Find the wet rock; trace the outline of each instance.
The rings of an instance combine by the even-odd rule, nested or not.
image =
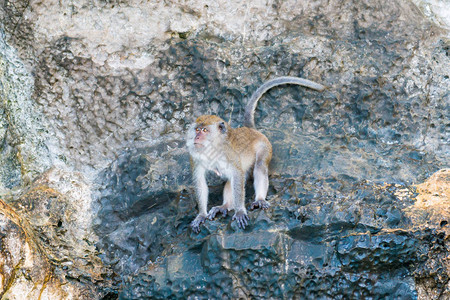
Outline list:
[[[169,143],[147,148],[132,151],[124,154],[113,164],[99,175],[97,183],[100,188],[95,197],[100,199],[94,228],[101,238],[98,246],[106,251],[104,260],[113,265],[116,272],[120,274],[133,272],[148,262],[156,259],[164,249],[163,240],[174,233],[171,215],[178,214],[175,205],[177,199],[181,202],[190,202],[184,209],[193,210],[195,206],[191,199],[174,192],[174,186],[180,187],[190,179],[188,159],[186,152],[180,150],[180,141],[173,141]],[[136,242],[130,245],[130,240],[134,240]],[[166,152],[168,148],[173,148],[170,152]],[[182,174],[184,178],[180,180]]]
[[[350,298],[445,299],[449,297],[448,238],[448,148],[449,54],[448,33],[424,16],[411,1],[333,1],[265,3],[234,1],[198,2],[86,1],[70,2],[53,1],[0,3],[0,194],[8,207],[2,239],[6,242],[0,263],[5,284],[2,291],[10,298],[22,283],[32,298],[38,294],[28,288],[34,284],[56,299],[207,298],[345,299]],[[219,114],[234,127],[241,125],[246,98],[266,80],[281,75],[303,76],[328,86],[323,94],[293,85],[271,89],[259,102],[255,116],[257,127],[270,139],[273,145],[268,211],[251,211],[249,227],[241,231],[229,216],[206,222],[197,236],[188,228],[197,211],[184,139],[188,124],[201,113]],[[210,175],[211,206],[222,201],[223,179]],[[36,276],[18,257],[31,257],[31,265],[46,271]],[[246,191],[248,203],[254,195],[250,181]],[[30,256],[22,249],[41,249]],[[14,265],[25,271],[14,273]]]
[[[198,297],[212,295],[220,295],[225,298],[253,297],[268,298],[325,298],[333,299],[371,297],[394,297],[402,299],[426,298],[437,291],[429,287],[436,279],[440,284],[440,293],[445,293],[445,279],[439,281],[441,275],[445,276],[449,272],[434,265],[434,276],[429,265],[437,264],[442,267],[444,257],[449,257],[445,241],[449,236],[438,228],[424,230],[415,226],[405,214],[415,202],[414,194],[399,196],[406,187],[399,185],[382,186],[372,183],[356,182],[344,192],[338,193],[331,186],[310,178],[302,180],[304,193],[315,193],[315,197],[306,205],[291,198],[286,198],[287,190],[269,196],[273,206],[268,210],[250,212],[250,227],[243,231],[232,225],[230,217],[210,222],[204,227],[199,235],[182,233],[176,238],[180,243],[163,257],[147,266],[142,267],[120,294],[121,300],[135,297],[153,299]],[[353,196],[359,204],[352,208],[350,201]],[[438,260],[431,254],[437,252],[442,257]],[[393,200],[398,208],[392,212]],[[396,223],[392,223],[392,214],[396,215]],[[361,202],[362,195],[369,201]],[[359,191],[359,196],[353,195],[354,191]],[[336,193],[331,198],[329,193]]]

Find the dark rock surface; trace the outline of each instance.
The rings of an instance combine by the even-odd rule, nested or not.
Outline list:
[[[272,207],[266,211],[254,211],[250,213],[250,227],[242,232],[232,221],[230,217],[207,223],[198,236],[190,232],[188,226],[190,220],[176,215],[176,211],[166,214],[165,219],[171,226],[159,226],[157,231],[168,230],[176,223],[175,235],[165,235],[164,242],[168,245],[155,262],[141,268],[121,294],[122,299],[137,298],[162,299],[217,296],[227,299],[243,298],[328,299],[380,298],[417,299],[419,295],[424,299],[446,299],[449,295],[447,275],[449,262],[439,257],[448,257],[448,228],[441,222],[428,224],[422,228],[423,223],[416,223],[405,211],[414,204],[414,194],[408,185],[390,185],[382,186],[368,182],[350,182],[333,178],[322,180],[308,176],[300,180],[281,178],[272,178],[272,187],[275,191],[269,197]],[[448,207],[439,217],[448,220]],[[444,180],[448,188],[448,171]],[[424,284],[429,278],[433,283]],[[180,197],[180,203],[186,200]]]
[[[222,1],[205,4],[194,0],[185,2],[81,1],[74,3],[17,1],[0,3],[0,183],[4,234],[0,238],[1,293],[20,300],[17,291],[33,291],[35,285],[50,299],[200,299],[205,298],[248,299],[450,299],[449,228],[450,216],[449,141],[450,65],[448,32],[436,26],[409,1],[288,1],[269,3]],[[268,211],[250,211],[250,226],[241,231],[229,217],[207,222],[198,235],[188,228],[197,211],[191,180],[189,157],[184,147],[184,134],[189,123],[200,114],[218,114],[235,127],[240,125],[246,100],[266,79],[285,75],[306,77],[329,87],[322,93],[295,86],[273,88],[261,99],[256,112],[256,125],[273,143]],[[222,180],[210,175],[211,206],[221,201]],[[20,263],[26,256],[19,244],[37,245],[38,250],[26,267]],[[19,276],[12,269],[25,273],[44,268],[46,276]],[[249,203],[254,191],[249,183],[246,194]]]

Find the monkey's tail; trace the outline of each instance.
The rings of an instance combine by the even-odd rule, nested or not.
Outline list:
[[[262,96],[266,92],[273,87],[285,84],[294,84],[307,87],[319,91],[323,91],[325,88],[325,86],[309,80],[297,77],[280,77],[273,79],[267,81],[256,90],[252,95],[246,107],[244,115],[244,120],[243,125],[251,128],[255,128],[254,117],[254,113],[258,101]]]

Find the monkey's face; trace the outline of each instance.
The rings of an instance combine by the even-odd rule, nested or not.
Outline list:
[[[219,146],[223,142],[224,138],[225,129],[225,125],[223,121],[219,122],[208,125],[203,124],[205,123],[197,124],[194,126],[195,134],[193,143],[195,148],[199,151],[204,151],[204,148]]]
[[[222,149],[221,145],[222,145],[225,139],[228,128],[226,123],[220,118],[216,116],[205,115],[198,118],[194,124],[189,128],[186,139],[186,143],[189,151],[191,155],[195,156],[207,153],[209,154],[216,153]]]
[[[200,125],[195,128],[195,132],[194,145],[196,149],[200,149],[206,146],[205,145],[205,144],[209,137],[210,133],[210,129],[207,127],[205,127]]]

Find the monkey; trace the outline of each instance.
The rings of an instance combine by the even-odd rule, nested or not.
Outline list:
[[[253,182],[255,193],[255,199],[251,204],[251,210],[258,208],[268,209],[270,205],[266,198],[269,186],[268,167],[272,157],[272,146],[267,137],[256,129],[254,119],[254,114],[258,100],[270,89],[279,85],[292,84],[303,86],[319,91],[323,91],[325,86],[303,78],[285,76],[266,81],[252,94],[245,108],[244,115],[243,127],[233,128],[221,118],[215,115],[203,115],[197,118],[195,122],[189,128],[186,135],[186,143],[193,167],[193,176],[196,192],[199,213],[190,225],[195,234],[200,232],[200,227],[207,219],[212,220],[220,213],[224,218],[231,209],[235,211],[232,221],[236,220],[238,227],[244,230],[248,223],[249,219],[245,205],[245,185],[248,175],[253,172]],[[208,196],[209,192],[205,174],[210,171],[227,180],[223,192],[223,205],[213,207],[207,213]]]

